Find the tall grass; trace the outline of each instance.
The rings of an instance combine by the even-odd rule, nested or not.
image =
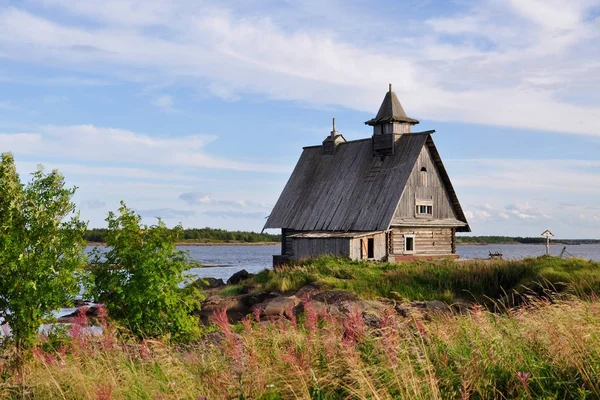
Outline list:
[[[229,326],[225,313],[218,313],[212,318],[219,331],[209,335],[200,342],[184,346],[173,346],[161,341],[131,341],[117,338],[109,325],[104,337],[75,336],[71,341],[58,346],[45,345],[36,349],[21,371],[17,373],[1,366],[0,398],[58,399],[200,399],[308,399],[412,399],[599,398],[600,391],[600,305],[598,301],[573,298],[554,302],[536,301],[507,313],[495,314],[476,308],[465,315],[436,317],[431,320],[404,319],[392,312],[384,313],[375,326],[366,326],[358,309],[342,320],[325,314],[318,316],[308,301],[304,315],[265,323],[247,319],[237,326]]]
[[[445,261],[437,262],[415,262],[402,264],[374,263],[329,257],[325,257],[314,260],[306,260],[278,271],[264,271],[253,278],[258,290],[293,291],[309,283],[317,284],[326,289],[335,289],[351,291],[364,297],[383,297],[410,300],[440,300],[450,302],[460,299],[480,301],[497,300],[516,291],[535,290],[541,286],[560,291],[568,291],[582,295],[600,292],[600,263],[579,259],[564,259],[549,257],[532,258],[516,261],[474,262]]]

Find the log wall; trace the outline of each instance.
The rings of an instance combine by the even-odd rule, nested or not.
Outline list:
[[[454,230],[450,228],[392,228],[390,235],[390,241],[392,249],[392,254],[397,255],[411,254],[418,255],[445,255],[454,254],[455,250],[454,243]],[[414,252],[406,253],[404,247],[404,239],[405,235],[415,235]]]

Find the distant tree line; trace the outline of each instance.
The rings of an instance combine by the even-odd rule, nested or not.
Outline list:
[[[188,241],[202,243],[225,243],[230,242],[247,243],[270,242],[277,242],[281,241],[281,235],[275,234],[262,233],[243,231],[230,231],[222,229],[207,228],[198,228],[186,229],[178,232],[177,240],[181,242]],[[107,229],[103,228],[93,228],[87,230],[83,238],[89,242],[94,242],[103,243],[105,240]]]
[[[457,236],[455,241],[459,244],[544,244],[547,240],[543,237],[518,237],[496,236]],[[554,239],[551,241],[555,243],[572,244],[593,244],[600,243],[600,239]]]

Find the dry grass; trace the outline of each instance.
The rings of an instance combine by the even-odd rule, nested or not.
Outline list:
[[[74,338],[61,344],[56,338],[51,338],[35,350],[19,372],[10,370],[7,365],[1,366],[0,398],[69,399],[197,399],[204,395],[207,399],[415,399],[594,398],[600,397],[600,301],[574,298],[553,303],[540,300],[502,314],[496,314],[477,308],[465,315],[436,317],[430,321],[402,318],[391,312],[383,314],[377,326],[365,326],[361,313],[356,310],[342,321],[327,315],[318,316],[309,304],[298,321],[290,314],[288,319],[261,323],[248,319],[233,327],[228,325],[224,314],[215,315],[214,322],[220,331],[208,335],[200,342],[183,346],[170,345],[161,341],[130,341],[116,335],[110,325],[104,337],[91,337],[75,332]]]

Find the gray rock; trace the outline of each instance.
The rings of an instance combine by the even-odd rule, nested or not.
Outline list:
[[[235,273],[228,279],[227,284],[229,285],[233,284],[237,284],[244,280],[246,280],[255,275],[249,273],[244,269],[241,270]]]
[[[217,295],[214,295],[207,298],[202,304],[200,310],[194,313],[199,316],[201,320],[204,324],[210,324],[210,318],[215,311],[225,309],[230,322],[234,323],[239,321],[248,314],[251,313],[251,308],[240,301],[239,297],[229,297]]]
[[[268,300],[258,305],[262,311],[262,315],[269,316],[278,316],[283,315],[288,308],[292,309],[302,301],[298,297],[294,296],[287,297],[281,296],[270,300]]]
[[[252,293],[246,294],[239,296],[239,300],[246,306],[251,308],[256,305],[262,303],[266,302],[281,295],[273,292],[258,292],[256,293]]]
[[[225,283],[222,279],[218,279],[211,277],[207,277],[203,278],[199,278],[191,284],[202,289],[209,289],[221,287],[225,285]]]
[[[64,315],[56,319],[58,323],[74,323],[77,318],[80,311],[81,310],[85,311],[86,318],[97,318],[99,314],[99,308],[95,306],[89,307],[82,307],[73,312],[69,314]]]

